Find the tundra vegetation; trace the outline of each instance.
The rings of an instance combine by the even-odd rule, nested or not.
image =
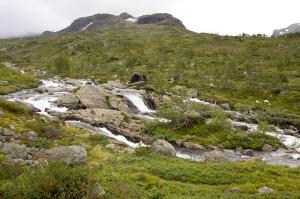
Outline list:
[[[0,47],[8,50],[0,52],[0,61],[12,63],[25,68],[28,73],[24,74],[0,64],[0,95],[38,86],[38,80],[58,75],[73,78],[94,78],[101,83],[118,79],[125,82],[134,71],[149,75],[149,84],[144,88],[148,91],[163,95],[171,92],[175,85],[195,89],[201,99],[214,99],[220,103],[229,103],[234,109],[242,111],[253,110],[257,112],[255,119],[262,131],[269,131],[268,121],[288,120],[300,125],[300,36],[296,34],[282,37],[266,37],[262,35],[222,36],[207,34],[198,34],[173,27],[149,25],[141,28],[111,29],[91,32],[69,33],[55,36],[0,40]],[[58,146],[84,144],[87,149],[88,155],[86,164],[77,166],[68,166],[61,162],[51,161],[47,164],[29,167],[22,165],[7,166],[4,162],[6,157],[0,153],[0,198],[86,198],[98,182],[106,193],[98,198],[300,198],[300,169],[268,165],[259,161],[250,161],[234,163],[199,163],[172,157],[164,157],[153,153],[147,148],[138,148],[134,154],[113,154],[105,147],[108,143],[107,139],[101,136],[87,136],[88,132],[76,128],[68,127],[61,121],[53,121],[30,111],[25,106],[0,99],[0,125],[8,129],[11,124],[16,128],[16,133],[20,134],[32,130],[38,134],[38,138],[33,142],[23,143],[32,147],[48,149]],[[155,123],[146,124],[144,132],[154,137],[174,142],[184,140],[207,146],[213,145],[233,149],[240,146],[248,149],[261,150],[265,143],[277,148],[284,147],[277,139],[258,132],[245,133],[232,128],[228,123],[229,115],[222,110],[190,102],[184,103],[187,96],[183,93],[162,105],[158,111],[158,116],[172,120],[169,124]],[[275,192],[268,194],[259,194],[257,190],[264,186],[274,188]],[[241,190],[236,193],[228,190],[236,187]]]

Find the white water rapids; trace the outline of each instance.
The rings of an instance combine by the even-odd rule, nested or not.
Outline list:
[[[11,101],[18,101],[30,104],[40,110],[40,114],[51,117],[47,112],[51,111],[62,112],[68,111],[67,107],[58,107],[54,102],[60,97],[86,84],[87,80],[77,80],[78,84],[75,86],[60,80],[51,79],[49,80],[42,80],[39,89],[45,91],[41,93],[30,90],[26,90],[6,96],[5,98]],[[298,150],[290,152],[277,151],[270,153],[256,153],[261,156],[263,161],[272,164],[276,164],[292,166],[300,166],[300,138],[289,135],[285,135],[283,130],[276,127],[276,131],[272,132],[267,132],[266,134],[276,137],[288,148]],[[151,110],[146,104],[141,94],[137,91],[130,89],[131,90],[123,89],[118,89],[118,94],[122,95],[132,103],[136,107],[139,112],[140,116],[144,117],[150,120],[156,120],[162,122],[171,122],[165,119],[156,117],[155,114],[155,110]],[[104,127],[94,127],[91,125],[83,123],[79,121],[67,121],[65,122],[75,126],[91,130],[107,137],[123,143],[133,148],[147,146],[142,143],[136,143],[132,142],[122,135],[116,135],[108,129]],[[197,161],[203,161],[203,151],[192,150],[188,150],[181,148],[177,148],[177,157]],[[231,120],[231,123],[236,125],[247,126],[250,131],[258,131],[258,125],[250,123]],[[232,150],[226,150],[226,152],[232,161],[239,161],[249,158],[242,156],[237,156],[236,152]],[[196,98],[191,98],[190,101],[210,106],[217,106],[216,104],[212,104]],[[288,154],[292,158],[288,159],[283,158]],[[233,113],[241,115],[242,113],[230,111]]]

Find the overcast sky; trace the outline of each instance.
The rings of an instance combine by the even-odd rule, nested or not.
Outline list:
[[[106,13],[119,14],[123,12],[127,12],[135,16],[160,12],[167,12],[182,20],[188,29],[197,32],[206,32],[233,35],[237,35],[243,33],[253,34],[262,33],[270,35],[274,29],[286,27],[293,23],[300,23],[300,0],[0,0],[0,38],[27,35],[33,33],[40,33],[46,30],[56,31],[66,27],[75,19],[80,17],[92,15],[98,13]]]

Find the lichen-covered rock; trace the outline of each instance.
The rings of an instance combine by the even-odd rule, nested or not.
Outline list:
[[[86,163],[87,153],[86,149],[80,146],[59,146],[61,147],[57,147],[45,150],[40,151],[34,154],[34,158],[36,159],[45,158],[49,160],[56,160],[63,161],[68,165],[78,165]]]
[[[258,188],[258,192],[261,194],[269,194],[275,192],[275,190],[271,188],[267,187],[263,187],[259,189]]]
[[[22,135],[23,139],[28,139],[26,140],[32,141],[36,140],[38,136],[34,131],[27,131],[29,132],[24,132]]]
[[[0,152],[8,156],[9,158],[14,159],[27,159],[30,151],[26,146],[14,143],[4,143],[1,145]]]
[[[164,140],[156,140],[153,144],[152,142],[151,149],[152,151],[160,155],[169,156],[176,156],[176,151],[174,147],[168,142]]]
[[[110,150],[111,152],[116,153],[131,154],[133,154],[135,152],[134,149],[127,146],[115,144],[108,144],[105,148]]]
[[[212,162],[216,163],[225,162],[230,162],[230,161],[227,157],[225,153],[222,152],[217,150],[212,150],[214,151],[206,152],[203,154],[203,158],[204,162]]]

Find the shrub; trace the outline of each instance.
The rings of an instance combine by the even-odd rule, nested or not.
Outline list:
[[[50,141],[46,139],[42,138],[37,138],[36,140],[32,142],[31,147],[37,148],[40,149],[47,149],[52,147],[53,145],[54,144]]]
[[[21,175],[17,178],[13,179],[13,183],[11,183],[4,187],[1,187],[0,192],[0,196],[3,196],[5,198],[22,198],[26,199],[51,198],[66,198],[64,199],[82,198],[87,195],[87,191],[89,187],[88,173],[80,167],[69,167],[61,162],[50,162],[52,163],[39,165],[35,168],[32,168],[27,170]]]

